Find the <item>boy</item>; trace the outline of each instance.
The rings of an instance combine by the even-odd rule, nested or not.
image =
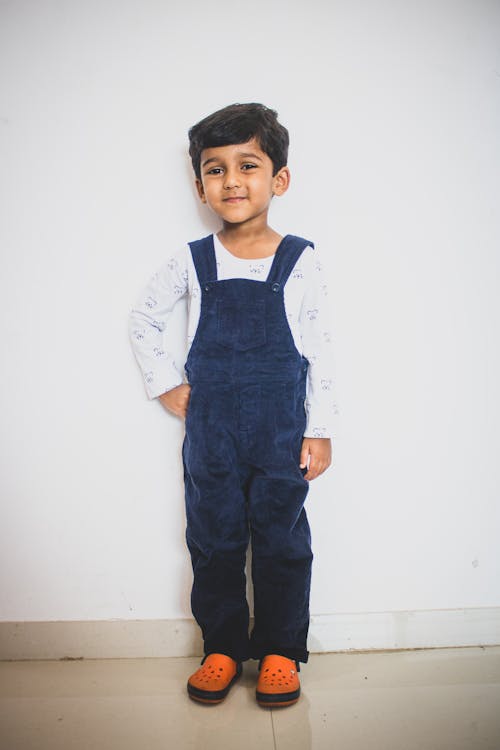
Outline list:
[[[293,705],[300,697],[299,662],[306,662],[311,562],[310,532],[304,506],[309,481],[322,474],[332,461],[328,420],[332,410],[329,335],[323,323],[326,290],[317,253],[310,242],[289,234],[283,238],[267,224],[268,212],[273,196],[283,195],[289,187],[288,131],[278,122],[276,112],[260,104],[233,104],[205,118],[189,130],[190,152],[199,196],[223,222],[221,232],[189,244],[171,258],[148,285],[131,317],[131,338],[150,398],[158,397],[165,408],[185,421],[183,452],[187,525],[186,537],[193,568],[192,611],[203,632],[205,654],[201,667],[188,679],[188,695],[196,701],[215,704],[223,700],[249,658],[261,660],[256,695],[259,704],[266,707]],[[164,325],[177,300],[187,294],[189,299],[186,383],[162,345]],[[245,561],[251,538],[255,625],[249,638],[249,612],[246,597]]]

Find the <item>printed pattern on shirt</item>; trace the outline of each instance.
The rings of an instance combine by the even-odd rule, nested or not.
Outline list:
[[[169,317],[177,302],[186,296],[188,301],[188,319],[187,344],[189,349],[194,339],[200,315],[201,292],[189,247],[186,245],[173,254],[153,276],[139,297],[130,317],[130,336],[135,355],[142,371],[147,394],[152,399],[185,381],[185,375],[178,370],[168,347]],[[328,292],[318,251],[309,246],[303,252],[284,287],[285,311],[296,348],[309,362],[306,405],[307,418],[306,437],[330,437],[332,433],[331,416],[338,412],[334,397],[334,389],[332,340],[329,328],[329,312],[326,299]],[[245,278],[265,282],[272,264],[273,256],[256,260],[238,258],[228,251],[214,235],[218,279]]]

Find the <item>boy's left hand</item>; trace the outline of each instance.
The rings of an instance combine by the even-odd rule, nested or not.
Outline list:
[[[315,479],[325,471],[331,464],[332,451],[330,438],[303,438],[300,460],[300,469],[308,467],[308,471],[303,478],[309,481]]]

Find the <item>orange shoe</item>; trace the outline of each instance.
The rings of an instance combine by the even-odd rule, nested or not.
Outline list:
[[[220,703],[227,695],[232,685],[240,676],[242,672],[241,664],[226,655],[215,653],[205,657],[200,668],[189,678],[187,685],[188,694],[193,699],[202,703],[213,704]]]
[[[279,707],[290,706],[298,701],[300,694],[300,684],[297,666],[294,660],[278,655],[268,655],[262,660],[256,692],[257,703],[264,707]]]

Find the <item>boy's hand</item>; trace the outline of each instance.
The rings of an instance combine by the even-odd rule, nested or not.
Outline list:
[[[187,384],[182,384],[166,392],[158,397],[163,406],[170,412],[181,418],[185,418],[189,402],[191,387]]]
[[[310,438],[306,437],[303,439],[300,460],[300,469],[308,467],[308,472],[303,476],[307,480],[313,480],[323,473],[330,465],[332,452],[330,438]]]

